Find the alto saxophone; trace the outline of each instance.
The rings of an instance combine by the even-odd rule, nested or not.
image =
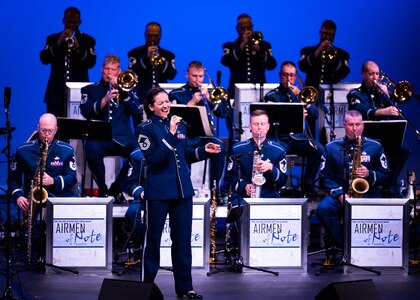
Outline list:
[[[216,220],[217,198],[216,193],[216,181],[214,181],[211,193],[211,205],[210,226],[210,263],[215,263],[216,261],[216,232],[217,234]]]
[[[359,198],[369,190],[369,185],[368,181],[363,178],[361,178],[357,177],[356,172],[355,174],[356,169],[362,166],[361,161],[362,140],[362,136],[357,136],[356,139],[356,146],[354,150],[353,156],[352,167],[350,175],[350,180],[349,195],[353,198]]]
[[[254,151],[253,159],[252,178],[252,182],[253,186],[251,192],[251,198],[258,198],[260,197],[261,187],[266,181],[266,180],[261,171],[258,170],[258,164],[261,160],[261,134],[262,133],[258,132],[257,144],[257,148],[259,148]]]

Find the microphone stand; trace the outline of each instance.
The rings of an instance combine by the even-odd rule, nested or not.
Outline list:
[[[11,223],[11,194],[8,187],[6,192],[7,212],[7,216],[5,236],[5,249],[6,271],[6,287],[2,295],[2,299],[19,299],[14,297],[13,296],[12,289],[10,285],[10,239],[11,235],[10,231]],[[6,148],[7,164],[7,179],[10,179],[10,175],[11,156],[10,152],[12,135],[11,134],[12,130],[11,126],[9,110],[10,99],[6,100],[5,98],[5,104],[6,124],[7,144]],[[5,89],[5,97],[6,99],[6,87]],[[8,97],[10,97],[10,93],[9,91]]]

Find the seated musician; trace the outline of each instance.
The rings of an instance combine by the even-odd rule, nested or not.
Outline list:
[[[8,182],[9,190],[18,207],[24,212],[24,226],[32,226],[37,220],[27,218],[37,217],[41,207],[40,203],[44,203],[49,197],[73,197],[77,196],[74,190],[77,182],[74,149],[68,144],[55,138],[58,129],[56,116],[48,113],[41,116],[37,127],[38,138],[25,143],[18,148],[12,160]],[[28,211],[30,204],[35,213],[29,216]],[[31,192],[39,190],[44,193]]]
[[[106,55],[101,69],[102,73],[102,77],[100,81],[82,88],[82,100],[80,106],[82,115],[88,120],[97,120],[109,122],[112,128],[112,140],[103,140],[87,139],[85,152],[87,162],[97,184],[99,191],[98,196],[102,197],[113,196],[116,202],[123,202],[125,199],[122,193],[122,188],[126,179],[128,162],[126,161],[120,171],[114,183],[108,188],[105,179],[105,173],[104,156],[120,156],[128,159],[130,154],[137,146],[137,142],[132,129],[130,117],[140,115],[140,104],[138,99],[133,93],[121,90],[118,86],[117,79],[119,74],[121,74],[120,59],[114,55]]]
[[[367,61],[362,66],[362,83],[360,87],[349,92],[347,96],[348,106],[348,110],[356,110],[360,111],[364,120],[391,120],[400,119],[398,110],[389,100],[389,93],[386,85],[379,83],[380,77],[379,67],[374,61]],[[410,153],[410,148],[403,144],[400,148],[394,149],[385,149],[388,158],[390,170],[389,182],[384,185],[383,197],[399,197],[398,180],[399,176],[405,165]]]
[[[229,209],[227,223],[235,223],[236,227],[241,214],[244,198],[280,198],[280,188],[285,185],[287,179],[286,170],[287,172],[286,151],[280,144],[266,138],[270,125],[267,112],[260,110],[256,110],[251,113],[250,122],[250,128],[252,135],[250,139],[236,143],[232,149],[232,154],[228,162],[226,175],[224,178],[224,188],[230,191],[229,204]],[[231,236],[234,243],[236,243],[236,232],[231,231]],[[226,254],[225,259],[229,259],[230,254]],[[227,224],[227,231],[231,224]],[[227,249],[228,251],[235,251],[231,249]]]
[[[313,139],[309,128],[306,128],[309,134],[279,135],[276,138],[278,143],[279,143],[285,148],[287,153],[297,154],[303,157],[306,157],[306,165],[301,188],[303,195],[310,196],[314,191],[314,184],[316,175],[317,175],[323,151],[323,145]],[[286,61],[281,64],[281,69],[279,73],[280,81],[280,85],[275,89],[270,91],[265,95],[264,100],[267,102],[296,103],[300,103],[299,95],[301,91],[294,84],[297,75],[296,66],[292,61]],[[305,118],[311,122],[315,122],[318,118],[318,107],[313,103],[309,103],[305,108]]]
[[[322,159],[320,171],[320,181],[323,188],[329,191],[329,195],[320,202],[316,209],[317,215],[321,223],[331,236],[337,247],[343,248],[343,226],[340,221],[343,215],[343,203],[345,198],[352,197],[375,198],[380,197],[382,185],[387,181],[389,174],[389,170],[385,153],[381,144],[377,141],[363,136],[364,124],[360,112],[354,110],[350,110],[345,113],[343,124],[345,131],[345,137],[341,139],[337,139],[327,144]],[[362,184],[359,185],[369,188],[367,191],[354,189],[349,181],[353,182],[355,180],[359,180]],[[358,145],[358,137],[360,137],[360,145]]]
[[[224,106],[215,104],[211,101],[209,91],[207,87],[203,82],[204,80],[205,70],[201,62],[197,61],[193,61],[188,65],[188,69],[186,73],[187,83],[183,86],[177,89],[172,90],[169,94],[169,100],[178,104],[183,104],[189,106],[205,106],[206,108],[210,124],[213,134],[216,134],[213,118],[213,115],[224,118],[227,112]],[[200,137],[189,137],[189,142],[192,148],[202,146],[210,142],[214,143],[220,146],[221,152],[215,155],[210,158],[210,183],[216,181],[216,191],[218,196],[220,193],[220,185],[225,167],[226,155],[226,150],[223,142],[216,136],[209,137],[205,136]]]

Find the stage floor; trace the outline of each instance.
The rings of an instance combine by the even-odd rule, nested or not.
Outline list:
[[[404,269],[395,268],[391,269],[375,268],[382,275],[351,267],[344,273],[329,271],[318,275],[319,266],[313,266],[314,263],[323,263],[325,259],[325,253],[318,253],[308,256],[308,262],[307,273],[286,273],[280,272],[279,276],[259,271],[249,271],[241,273],[232,271],[219,272],[208,277],[206,271],[197,269],[193,270],[193,282],[195,290],[203,295],[205,299],[214,299],[218,300],[229,299],[313,299],[327,285],[338,282],[342,282],[353,291],[360,285],[354,281],[367,280],[372,280],[371,286],[375,287],[378,292],[380,299],[418,299],[420,284],[420,265],[418,265],[419,272],[409,276]],[[119,275],[108,270],[102,271],[95,270],[83,271],[78,274],[74,274],[55,268],[47,268],[47,272],[28,270],[25,265],[25,244],[12,237],[12,242],[10,272],[6,275],[6,262],[4,252],[4,238],[0,236],[0,291],[2,295],[7,289],[5,281],[9,280],[13,297],[21,299],[57,299],[70,300],[97,299],[103,282],[104,278],[120,280],[139,281],[140,275],[140,267],[132,267],[126,273]],[[166,299],[177,299],[174,289],[173,275],[170,271],[161,269],[156,279],[156,284]],[[316,225],[311,221],[311,233],[309,253],[313,253],[320,248]],[[121,241],[114,243],[114,253],[121,253]],[[218,248],[223,248],[223,233],[217,237]],[[125,269],[114,263],[114,270],[119,271]],[[1,219],[5,217],[3,207]],[[217,266],[222,269],[229,266]],[[223,261],[223,254],[218,258]],[[141,299],[139,295],[133,299]],[[122,256],[121,261],[126,261]]]
[[[201,272],[193,272],[194,289],[204,295],[205,299],[300,299],[313,299],[326,286],[331,283],[371,279],[378,292],[380,299],[418,299],[418,292],[420,281],[420,273],[413,275],[408,275],[401,272],[385,273],[380,276],[369,272],[354,270],[347,274],[335,273],[326,273],[315,276],[316,269],[308,266],[308,272],[303,274],[281,274],[277,276],[263,272],[251,273],[223,272],[209,276]],[[73,299],[97,299],[104,278],[120,279],[134,281],[139,281],[139,273],[133,270],[132,273],[119,276],[109,272],[105,273],[88,272],[76,275],[62,271],[52,270],[47,274],[37,271],[21,271],[17,273],[13,272],[11,279],[12,293],[15,298],[26,299]],[[156,284],[166,299],[177,299],[175,294],[172,273],[163,270],[158,273]],[[3,271],[0,282],[2,288],[5,289],[5,275]],[[321,261],[321,256],[314,257],[309,261]],[[1,269],[4,271],[4,261]]]

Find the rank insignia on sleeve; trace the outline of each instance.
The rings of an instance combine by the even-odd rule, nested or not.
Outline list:
[[[150,141],[147,136],[140,134],[138,139],[138,143],[140,147],[140,149],[144,151],[149,149],[150,145],[151,145]]]

